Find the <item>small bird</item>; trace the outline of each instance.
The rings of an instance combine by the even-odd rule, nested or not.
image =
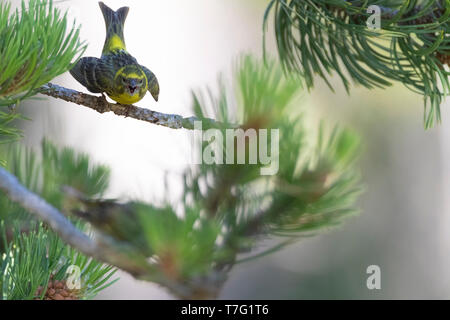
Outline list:
[[[159,83],[154,73],[144,66],[140,65],[135,58],[127,52],[124,37],[124,24],[129,11],[129,7],[122,7],[115,12],[102,2],[98,3],[103,14],[106,25],[106,38],[101,58],[87,57],[81,58],[70,71],[71,75],[80,83],[93,93],[105,93],[112,99],[120,104],[130,105],[139,101],[145,96],[148,90],[157,102],[159,94]]]

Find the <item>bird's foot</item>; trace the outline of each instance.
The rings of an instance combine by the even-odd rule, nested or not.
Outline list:
[[[106,98],[106,96],[102,93],[101,92],[101,97],[99,99],[99,105],[97,111],[101,112],[99,113],[104,113],[110,111],[110,108],[109,103]]]
[[[125,113],[125,117],[128,118],[130,116],[130,112],[132,105],[125,105],[126,109]]]
[[[107,104],[108,102],[106,96],[104,93],[101,93],[102,98]]]

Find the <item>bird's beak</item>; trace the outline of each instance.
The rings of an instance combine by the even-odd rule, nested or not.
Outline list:
[[[137,87],[137,80],[135,79],[130,79],[129,85],[135,87]]]
[[[132,79],[129,81],[128,88],[131,94],[134,94],[137,89],[138,85],[137,81],[136,79]]]

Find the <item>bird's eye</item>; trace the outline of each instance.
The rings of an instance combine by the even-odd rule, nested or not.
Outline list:
[[[143,83],[143,79],[140,79],[139,82],[140,85],[144,84]]]
[[[122,82],[125,83],[126,83],[126,78],[124,77],[122,77]]]

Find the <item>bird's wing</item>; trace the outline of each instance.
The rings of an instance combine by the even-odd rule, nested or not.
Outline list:
[[[160,90],[158,81],[154,73],[144,66],[141,65],[141,67],[145,74],[147,78],[148,82],[148,90],[156,101],[158,101],[159,95]]]
[[[90,91],[94,93],[99,93],[104,91],[100,87],[96,85],[94,73],[95,67],[98,63],[99,59],[92,57],[84,57],[78,61],[74,67],[70,71],[71,75],[80,83],[84,86]]]
[[[111,67],[106,64],[102,59],[91,57],[85,57],[80,59],[76,65],[70,70],[71,75],[91,92],[95,93],[110,92],[113,85],[114,78],[115,74]]]

